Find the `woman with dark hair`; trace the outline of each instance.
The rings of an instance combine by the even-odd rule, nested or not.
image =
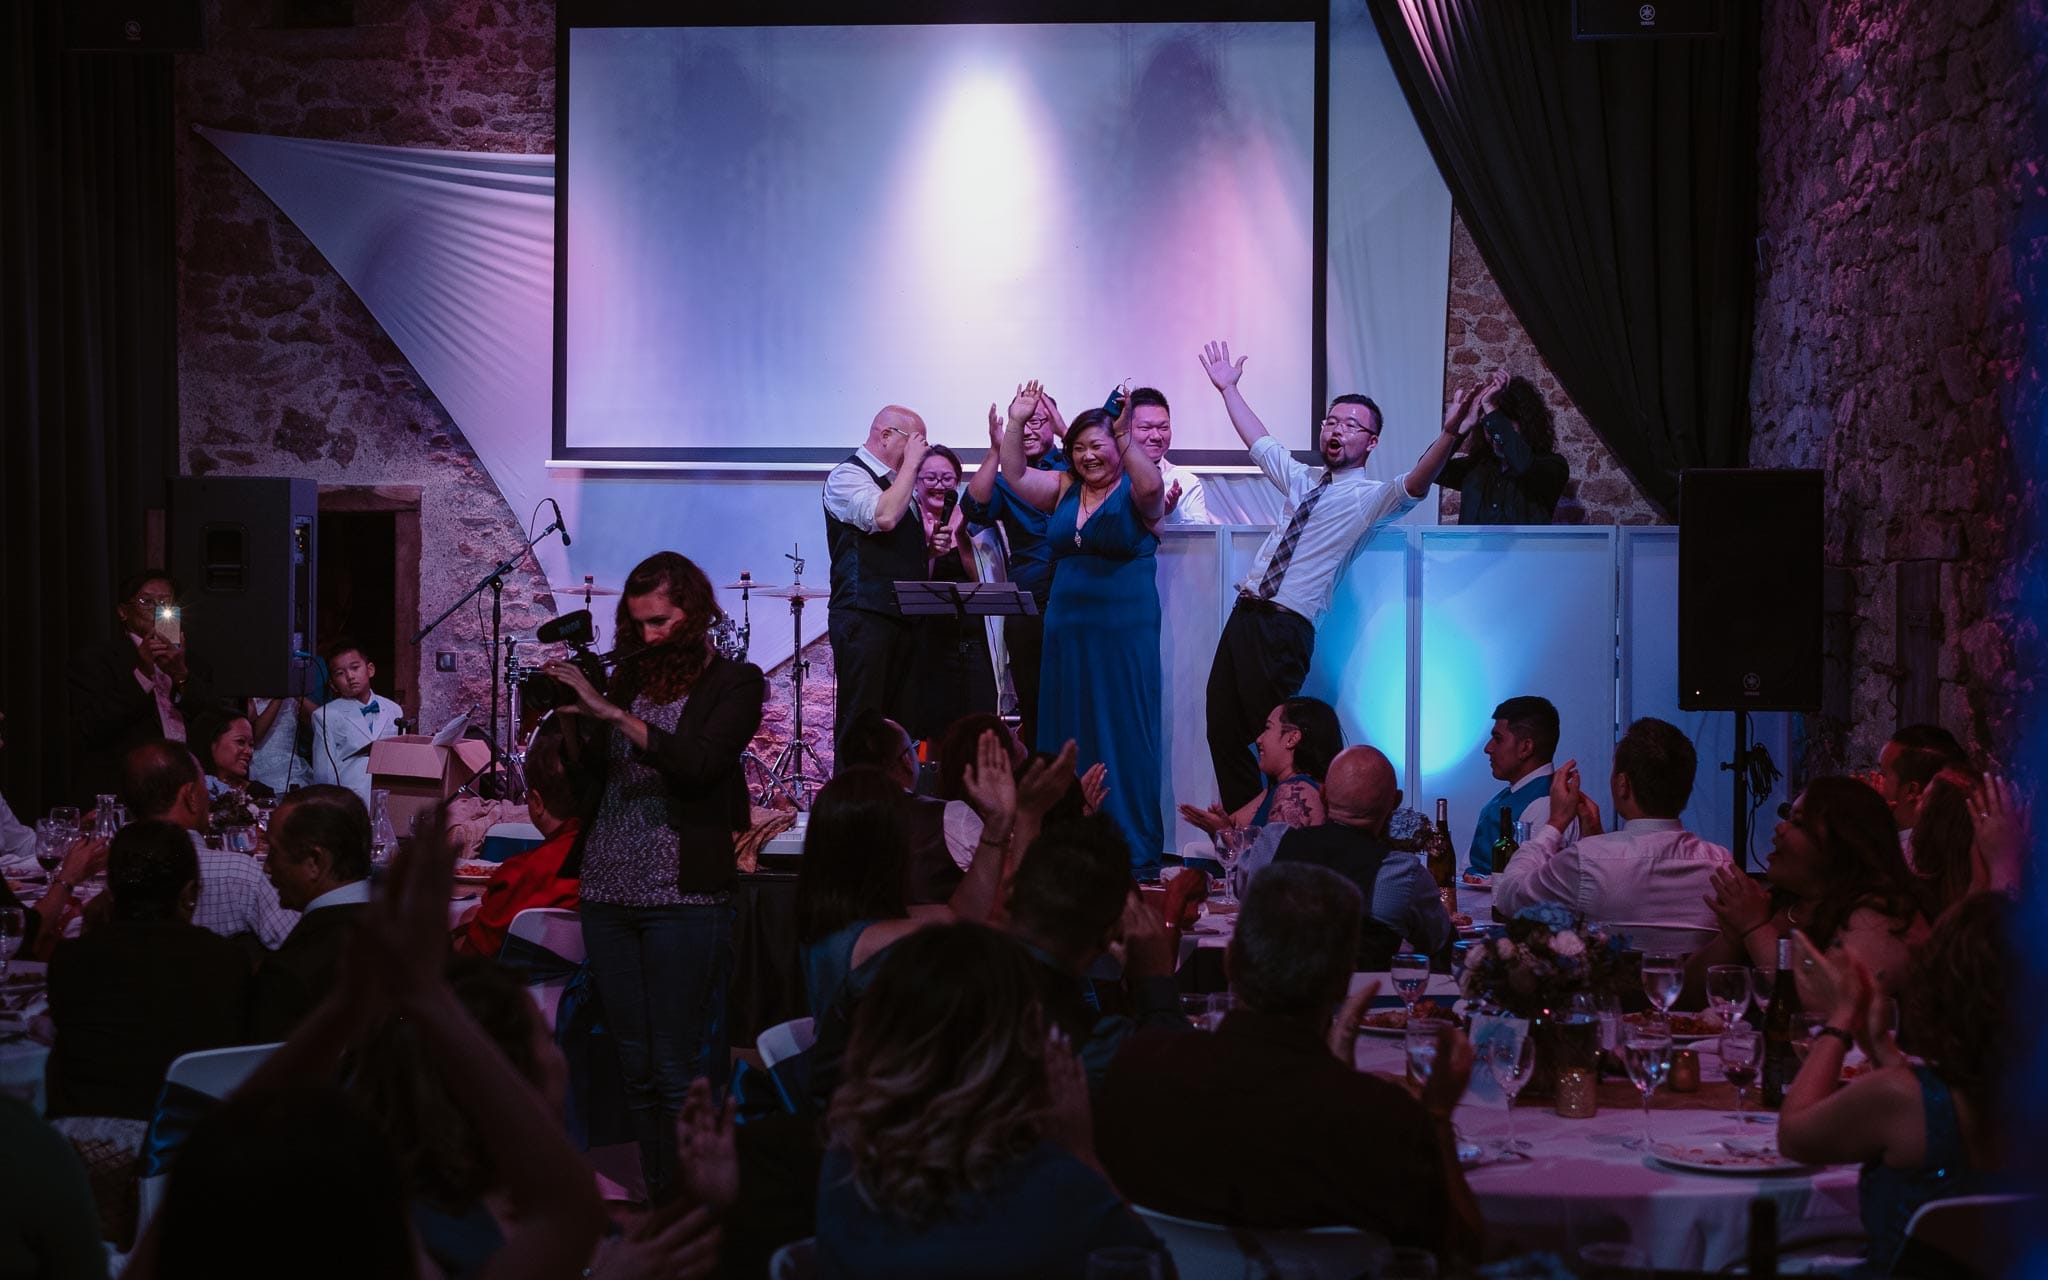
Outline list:
[[[1066,1040],[1052,1029],[1041,1002],[1042,970],[1020,943],[976,924],[929,928],[891,949],[856,1017],[839,1086],[827,1115],[829,1147],[819,1183],[816,1235],[824,1275],[911,1279],[979,1274],[1081,1278],[1091,1250],[1120,1246],[1158,1249],[1158,1242],[1119,1197],[1095,1158],[1085,1078]]]
[[[1073,740],[1085,765],[1105,764],[1109,791],[1104,808],[1124,835],[1139,878],[1156,878],[1165,839],[1159,800],[1163,689],[1160,655],[1161,612],[1153,560],[1165,511],[1165,488],[1158,465],[1136,444],[1130,429],[1131,398],[1126,394],[1120,417],[1096,408],[1078,415],[1066,435],[1070,471],[1040,471],[1027,466],[1022,432],[1041,395],[1038,382],[1027,383],[1009,405],[1002,446],[1002,478],[1050,517],[1047,534],[1055,574],[1047,608],[1041,671],[1038,741],[1043,746]]]
[[[1229,828],[1261,827],[1283,823],[1290,827],[1318,826],[1326,819],[1320,789],[1330,763],[1344,747],[1342,729],[1334,709],[1324,701],[1299,695],[1283,701],[1270,712],[1264,728],[1254,743],[1258,766],[1267,783],[1262,795],[1231,814],[1219,802],[1204,810],[1185,803],[1179,809],[1182,819],[1212,835]]]
[[[1569,464],[1556,450],[1553,417],[1540,392],[1525,378],[1498,371],[1483,385],[1455,429],[1467,438],[1466,453],[1449,459],[1436,479],[1439,486],[1461,494],[1459,525],[1547,525],[1553,522],[1555,508],[1569,480]]]
[[[765,682],[759,668],[717,655],[708,634],[719,615],[708,580],[694,562],[666,550],[643,560],[627,577],[615,618],[616,664],[606,693],[597,691],[580,668],[558,660],[543,668],[574,695],[559,711],[583,725],[565,744],[600,798],[582,843],[579,892],[589,963],[620,1058],[650,1198],[661,1200],[676,1179],[675,1124],[691,1080],[701,1075],[721,1083],[728,1064],[725,1025],[726,988],[732,968],[734,834],[750,827],[750,810],[740,759],[760,724]]]
[[[1768,971],[1777,969],[1777,940],[1799,929],[1823,950],[1841,949],[1855,956],[1874,976],[1880,991],[1890,996],[1903,980],[1911,953],[1927,936],[1919,893],[1902,855],[1890,810],[1876,791],[1858,779],[1840,776],[1817,778],[1783,811],[1765,870],[1768,890],[1732,865],[1716,870],[1707,902],[1721,924],[1721,934],[1692,956],[1688,966],[1702,974],[1707,965],[1746,962]]]
[[[2001,1190],[1997,1173],[2006,1163],[2005,1127],[1996,1112],[1998,1077],[2008,1061],[2012,959],[2009,949],[2010,905],[2001,895],[1983,893],[1964,898],[1944,913],[1910,965],[1900,997],[1902,1021],[1920,1063],[1906,1058],[1891,1041],[1887,1006],[1867,967],[1854,956],[1824,955],[1799,935],[1797,969],[1802,1006],[1827,1020],[1785,1096],[1779,1123],[1779,1145],[1786,1158],[1817,1164],[1862,1163],[1858,1200],[1870,1247],[1867,1263],[1881,1275],[1894,1271],[1912,1214],[1929,1201]],[[1851,1043],[1863,1048],[1874,1067],[1841,1086],[1843,1058]]]
[[[966,712],[993,712],[997,706],[997,692],[986,619],[942,614],[912,618],[916,655],[907,698],[905,728],[918,740],[934,739],[956,718]],[[961,464],[955,452],[942,445],[932,445],[919,464],[913,506],[923,520],[927,545],[926,577],[933,581],[971,583],[981,580],[974,544],[958,501]]]
[[[245,793],[250,785],[255,742],[251,721],[236,706],[212,705],[195,717],[187,738],[205,773],[209,797],[216,800],[227,793]]]
[[[1921,895],[1923,913],[1931,920],[1972,892],[1980,876],[1975,853],[1976,834],[1972,811],[1972,794],[1977,783],[1957,769],[1946,768],[1939,772],[1921,794],[1916,822],[1908,834],[1910,866]]]

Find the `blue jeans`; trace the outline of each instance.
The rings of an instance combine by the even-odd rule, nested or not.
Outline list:
[[[726,1020],[727,990],[733,966],[732,935],[735,912],[730,904],[639,907],[584,901],[581,910],[586,951],[607,1024],[619,1054],[626,1094],[651,1201],[663,1198],[676,1177],[675,1123],[690,1082],[701,1074],[721,1088],[729,1068]]]

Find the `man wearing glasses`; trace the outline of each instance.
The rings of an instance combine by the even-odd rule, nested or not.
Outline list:
[[[837,677],[834,735],[836,745],[862,711],[872,710],[899,722],[903,717],[913,649],[911,626],[898,612],[893,585],[899,580],[922,581],[927,577],[926,535],[922,519],[911,508],[919,466],[928,449],[925,423],[916,412],[891,404],[876,414],[864,445],[829,473],[824,484],[823,503],[831,567],[828,629]]]
[[[1383,419],[1377,404],[1361,394],[1341,395],[1331,403],[1317,435],[1323,467],[1309,467],[1270,435],[1237,388],[1246,358],[1232,360],[1226,343],[1209,343],[1199,358],[1253,460],[1285,497],[1284,518],[1266,540],[1238,589],[1237,600],[1220,638],[1207,685],[1207,737],[1224,809],[1234,811],[1258,795],[1262,779],[1249,748],[1272,708],[1300,691],[1313,654],[1315,626],[1325,614],[1341,574],[1375,528],[1408,512],[1424,497],[1457,446],[1471,391],[1461,392],[1446,418],[1444,429],[1400,484],[1368,480],[1363,468],[1380,436]]]
[[[74,654],[69,675],[74,772],[69,790],[78,798],[119,791],[123,757],[132,746],[160,738],[185,740],[185,709],[204,706],[206,694],[183,645],[175,581],[161,569],[145,569],[122,584],[115,611],[120,633]]]

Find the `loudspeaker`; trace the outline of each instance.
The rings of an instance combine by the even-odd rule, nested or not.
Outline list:
[[[199,52],[204,50],[203,0],[65,0],[65,47],[68,51]]]
[[[179,582],[188,650],[210,670],[212,688],[224,697],[314,695],[319,680],[310,653],[316,631],[318,486],[313,480],[260,477],[181,477],[172,482],[171,567]]]
[[[1678,661],[1680,707],[1685,710],[1812,711],[1820,708],[1822,691],[1823,517],[1821,473],[1816,470],[1692,469],[1682,472],[1680,496]]]
[[[1602,39],[1660,37],[1694,37],[1720,34],[1720,0],[1574,0],[1572,14],[1574,39]]]

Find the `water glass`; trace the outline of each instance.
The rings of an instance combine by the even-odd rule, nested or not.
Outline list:
[[[67,825],[75,835],[78,831],[81,815],[80,811],[76,806],[60,805],[51,807],[47,816],[50,821]]]
[[[1777,971],[1774,967],[1759,967],[1753,972],[1752,987],[1752,998],[1758,1010],[1762,1013],[1767,1013],[1770,1004]]]
[[[1448,1021],[1437,1019],[1416,1019],[1411,1016],[1404,1032],[1406,1060],[1409,1078],[1419,1086],[1426,1085],[1432,1073],[1441,1036],[1452,1027]]]
[[[1210,899],[1215,904],[1234,904],[1238,901],[1232,890],[1232,870],[1240,857],[1250,846],[1247,829],[1226,826],[1213,835],[1215,857],[1222,869],[1216,892]]]
[[[1525,1033],[1518,1036],[1500,1036],[1489,1043],[1484,1060],[1486,1066],[1505,1099],[1507,1108],[1508,1136],[1498,1147],[1501,1154],[1524,1152],[1531,1148],[1531,1144],[1515,1136],[1514,1110],[1517,1097],[1532,1072],[1535,1054],[1533,1033]]]
[[[1651,1003],[1662,1012],[1668,1014],[1677,1001],[1684,985],[1684,956],[1680,952],[1643,952],[1641,972],[1643,988]]]
[[[1731,1023],[1719,1039],[1719,1053],[1722,1063],[1724,1078],[1738,1088],[1738,1122],[1749,1122],[1746,1112],[1746,1091],[1756,1079],[1761,1051],[1761,1037],[1756,1029],[1745,1024]]]
[[[1666,1032],[1644,1028],[1630,1031],[1625,1042],[1623,1057],[1630,1078],[1643,1097],[1643,1137],[1624,1144],[1632,1149],[1650,1151],[1653,1142],[1650,1124],[1650,1098],[1668,1076],[1671,1066],[1673,1043],[1671,1036]]]
[[[1183,1013],[1197,1030],[1211,1032],[1217,1030],[1234,1003],[1229,992],[1213,993],[1183,993],[1180,998]]]
[[[26,920],[24,909],[17,907],[0,908],[0,980],[6,976],[11,959],[18,951],[23,942]]]
[[[1086,1266],[1086,1280],[1162,1280],[1163,1272],[1160,1256],[1156,1250],[1135,1246],[1097,1248],[1089,1253]]]
[[[1401,953],[1393,956],[1390,965],[1390,977],[1412,1020],[1416,1004],[1429,979],[1430,963],[1428,956],[1418,953]]]
[[[1747,964],[1711,965],[1707,971],[1707,993],[1711,1008],[1720,1016],[1724,1027],[1732,1027],[1740,1020],[1747,1009],[1752,994],[1750,972]]]

